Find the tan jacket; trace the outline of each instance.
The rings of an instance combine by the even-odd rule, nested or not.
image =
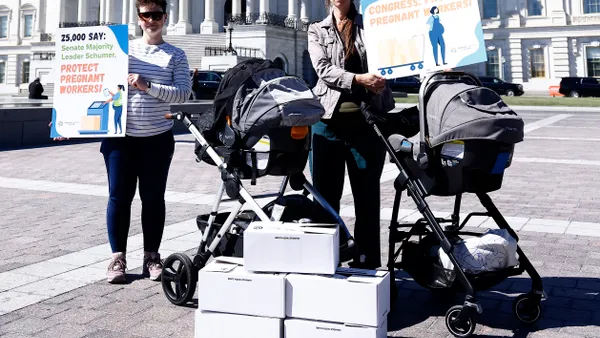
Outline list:
[[[312,64],[319,79],[313,91],[319,98],[325,109],[324,119],[329,119],[332,115],[340,97],[342,90],[350,92],[353,80],[355,74],[344,70],[344,58],[345,54],[342,41],[335,27],[332,12],[325,19],[311,24],[308,29],[308,49]],[[354,27],[357,31],[355,45],[363,65],[363,69],[368,70],[366,50],[364,42],[363,17],[358,13],[354,21]],[[377,108],[377,113],[386,113],[395,108],[395,102],[390,89],[387,85],[382,94],[374,95],[372,105]]]

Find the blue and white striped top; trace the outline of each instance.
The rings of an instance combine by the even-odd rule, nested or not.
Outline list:
[[[165,114],[169,112],[171,103],[182,103],[187,101],[191,93],[191,76],[188,61],[184,51],[166,42],[158,45],[148,45],[139,39],[130,41],[129,54],[129,73],[138,74],[144,79],[152,83],[151,89],[147,93],[130,85],[128,92],[128,107],[126,125],[126,134],[135,137],[145,137],[157,135],[170,130],[174,121],[165,119]]]

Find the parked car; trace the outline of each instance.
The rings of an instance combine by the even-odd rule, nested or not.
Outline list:
[[[197,87],[195,94],[196,99],[214,99],[218,88],[223,77],[225,73],[220,71],[198,70],[197,77],[192,80],[196,83]]]
[[[406,77],[391,79],[387,80],[388,85],[393,92],[417,93],[419,93],[421,82],[419,78],[415,76],[410,76]]]
[[[497,77],[487,76],[480,76],[479,79],[482,83],[484,87],[490,88],[500,95],[513,96],[520,96],[524,94],[523,86],[520,84],[508,82],[501,79]]]
[[[600,79],[591,77],[563,77],[560,82],[559,93],[571,97],[600,97]]]

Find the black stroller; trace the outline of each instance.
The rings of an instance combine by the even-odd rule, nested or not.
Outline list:
[[[197,253],[192,260],[184,253],[175,253],[165,259],[161,277],[163,290],[170,303],[182,305],[190,301],[195,293],[198,273],[213,256],[226,256],[241,257],[243,253],[243,232],[252,221],[314,222],[339,224],[340,230],[340,262],[355,258],[357,248],[351,235],[340,216],[307,181],[303,173],[307,163],[310,147],[310,126],[319,121],[325,111],[318,99],[300,78],[289,76],[269,60],[250,59],[240,63],[226,72],[216,94],[213,105],[207,111],[203,103],[174,104],[166,118],[182,121],[196,139],[195,155],[198,162],[204,162],[217,167],[222,177],[215,201],[210,214],[197,215],[197,224],[202,236]],[[284,177],[279,192],[273,200],[261,207],[243,186],[242,180],[250,180],[254,186],[257,179],[267,175]],[[224,192],[238,203],[229,211],[218,211]],[[288,183],[293,190],[301,193],[285,194]],[[241,210],[246,203],[251,207],[246,210]]]
[[[510,166],[515,143],[522,142],[524,122],[491,90],[483,87],[476,77],[460,72],[434,73],[422,82],[419,95],[419,106],[388,115],[402,115],[408,121],[419,119],[419,130],[408,125],[403,135],[387,132],[388,127],[384,121],[376,121],[372,124],[387,149],[392,162],[396,163],[399,173],[394,183],[396,191],[390,227],[388,270],[395,279],[395,268],[403,269],[421,286],[438,291],[464,291],[466,295],[464,304],[451,307],[446,313],[445,322],[449,331],[456,337],[468,337],[474,332],[478,313],[482,314],[482,307],[477,303],[475,292],[493,287],[511,276],[519,275],[526,271],[532,279],[532,291],[516,298],[513,304],[513,311],[521,322],[529,324],[536,322],[541,317],[541,301],[545,296],[540,276],[517,245],[518,264],[510,267],[475,274],[469,272],[460,264],[454,251],[461,240],[461,236],[482,236],[480,234],[461,231],[472,216],[491,216],[500,229],[504,229],[518,242],[517,236],[487,194],[501,187],[505,169]],[[454,212],[448,219],[436,218],[426,202],[426,196],[455,196]],[[415,223],[399,224],[398,219],[401,196],[405,190],[415,203],[423,217]],[[487,212],[468,214],[461,224],[459,217],[462,193],[475,193]],[[444,268],[435,254],[441,252],[432,248],[440,247],[452,263],[453,269]],[[392,283],[392,301],[397,297],[396,284]],[[408,140],[420,133],[418,142]]]

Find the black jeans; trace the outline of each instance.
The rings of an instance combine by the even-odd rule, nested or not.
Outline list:
[[[361,253],[365,255],[367,268],[376,268],[381,266],[380,229],[380,179],[386,155],[385,148],[377,136],[372,126],[368,125],[361,113],[341,113],[336,111],[331,119],[322,121],[312,126],[312,149],[310,159],[310,167],[314,187],[338,213],[343,190],[345,171],[345,166],[348,166],[348,174],[354,200],[356,218],[354,232],[354,238]]]
[[[104,156],[108,176],[109,190],[109,199],[107,209],[107,226],[109,241],[113,252],[126,252],[131,213],[131,206],[139,178],[139,193],[142,204],[142,211],[141,220],[144,239],[144,251],[158,252],[162,238],[165,222],[165,204],[164,197],[169,169],[174,151],[174,139],[172,130],[158,135],[149,137],[140,137],[108,138],[104,139],[101,145],[101,151]]]

